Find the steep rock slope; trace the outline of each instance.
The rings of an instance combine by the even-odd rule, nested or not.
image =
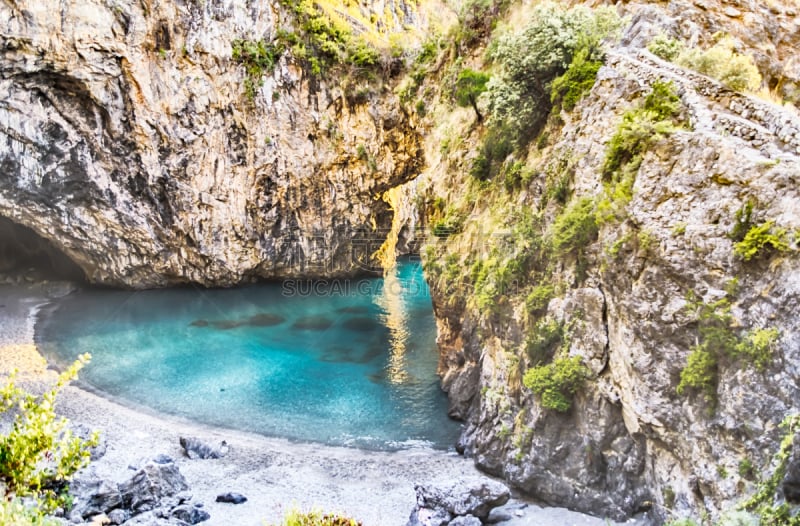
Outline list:
[[[421,179],[406,187],[406,202],[421,203],[421,222],[428,222],[423,253],[439,327],[440,371],[451,400],[451,414],[468,422],[460,445],[482,468],[551,503],[621,518],[650,508],[659,519],[709,513],[715,516],[755,491],[755,478],[769,475],[785,415],[800,411],[800,324],[796,312],[800,296],[800,261],[796,237],[800,224],[800,119],[795,111],[731,91],[714,80],[663,61],[639,48],[649,41],[640,35],[658,35],[669,16],[654,6],[630,7],[633,23],[622,38],[623,45],[610,51],[590,93],[572,110],[552,118],[524,157],[511,156],[494,180],[480,182],[469,174],[487,136],[471,110],[456,110],[439,119],[425,146],[429,167]],[[652,142],[634,174],[632,194],[621,206],[608,198],[614,185],[603,175],[610,144],[627,110],[641,106],[655,84],[669,81],[679,96],[684,126]],[[581,358],[587,377],[564,412],[548,408],[523,379],[544,355]],[[689,356],[709,338],[709,326],[722,328],[717,336],[737,342],[772,331],[762,356],[726,354],[716,356],[708,388],[678,387]],[[750,260],[736,254],[737,231],[769,223],[782,231],[783,250],[765,248]],[[557,235],[589,225],[584,240],[557,250]],[[537,269],[543,253],[556,250],[557,256]],[[582,203],[598,208],[580,217]],[[603,205],[611,210],[602,220],[595,219]],[[480,68],[478,53],[464,61]]]
[[[289,52],[282,55],[273,74],[267,72],[252,101],[245,95],[245,69],[231,60],[233,40],[273,40],[278,32],[297,24],[278,2],[176,1],[119,2],[108,0],[72,2],[3,0],[0,11],[0,214],[50,240],[84,269],[91,282],[132,287],[150,287],[185,282],[227,286],[252,277],[352,273],[365,266],[376,247],[375,228],[387,227],[392,215],[379,195],[416,175],[421,164],[418,134],[389,89],[380,82],[365,83],[331,72],[313,77],[302,70]],[[376,5],[395,18],[398,26],[416,23],[413,8],[399,1]]]

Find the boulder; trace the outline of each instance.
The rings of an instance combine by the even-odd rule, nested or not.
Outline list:
[[[179,441],[187,456],[191,459],[214,459],[221,458],[227,454],[229,449],[227,442],[223,440],[218,447],[212,446],[196,438],[180,437]]]
[[[457,480],[416,486],[417,504],[418,509],[426,508],[433,510],[443,509],[454,517],[472,515],[482,521],[486,520],[491,510],[506,503],[510,497],[510,492],[507,486],[499,482],[486,478],[475,477],[475,478]]]
[[[239,504],[246,502],[247,498],[243,495],[239,493],[233,492],[229,492],[218,495],[216,498],[216,502],[226,503]]]
[[[74,504],[70,517],[78,517],[85,519],[100,514],[109,512],[123,505],[123,498],[116,483],[108,480],[90,479],[76,479],[72,485],[72,492],[74,496]]]
[[[450,523],[452,516],[448,511],[442,508],[431,509],[433,508],[416,507],[409,517],[409,521],[406,526],[445,526]]]
[[[457,517],[450,522],[448,526],[482,526],[481,520],[476,517],[472,515],[466,515]]]
[[[160,464],[151,461],[146,464],[127,481],[118,486],[123,499],[124,507],[130,509],[133,515],[141,512],[153,509],[158,506],[162,498],[172,496],[189,488],[186,482],[175,463]]]
[[[197,505],[181,505],[174,508],[171,512],[171,516],[192,525],[205,521],[210,519],[210,514]]]

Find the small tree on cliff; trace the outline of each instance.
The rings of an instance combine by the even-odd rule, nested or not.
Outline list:
[[[456,101],[459,106],[466,107],[471,106],[474,110],[479,123],[483,121],[483,117],[477,105],[477,100],[480,95],[486,91],[490,75],[485,73],[466,68],[459,75],[456,82],[455,97]]]

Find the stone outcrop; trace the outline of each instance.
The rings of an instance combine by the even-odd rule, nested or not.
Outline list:
[[[494,480],[477,478],[464,480],[450,480],[415,486],[417,504],[410,517],[408,526],[433,526],[460,525],[464,526],[476,524],[480,525],[487,520],[492,509],[504,505],[510,499],[510,490],[504,485]]]
[[[561,112],[562,124],[551,126],[538,147],[532,145],[526,168],[533,174],[530,183],[512,192],[493,180],[481,194],[469,177],[470,163],[480,148],[481,131],[467,112],[430,132],[437,139],[464,131],[459,149],[445,153],[439,143],[425,144],[429,167],[420,180],[406,187],[406,201],[425,205],[416,224],[430,223],[438,201],[461,211],[463,224],[452,236],[429,237],[423,250],[439,328],[440,372],[451,402],[451,414],[467,422],[458,446],[484,470],[549,503],[620,519],[645,510],[658,520],[707,513],[715,516],[754,491],[754,472],[767,476],[782,433],[779,424],[787,414],[800,410],[800,327],[795,311],[800,299],[800,260],[795,232],[799,230],[800,120],[796,111],[726,89],[714,80],[657,59],[638,47],[674,20],[672,2],[669,7],[627,5],[635,22],[618,47],[611,50],[591,92],[572,112]],[[549,270],[549,281],[508,288],[494,296],[493,309],[481,309],[474,300],[470,269],[478,259],[513,257],[514,247],[488,252],[516,227],[517,210],[527,210],[542,223],[540,234],[545,243],[554,219],[564,208],[552,199],[552,183],[563,177],[569,184],[567,200],[602,197],[605,183],[601,176],[609,141],[620,124],[622,112],[639,104],[656,80],[673,82],[690,125],[653,143],[634,176],[633,197],[618,218],[601,225],[596,239],[584,248],[580,259],[566,253]],[[707,305],[721,299],[734,277],[739,290],[730,296],[732,332],[771,327],[780,332],[763,372],[746,359],[721,359],[714,403],[691,389],[679,395],[676,388],[692,347],[698,342],[698,320],[687,298],[694,294]],[[581,358],[590,378],[564,413],[543,407],[540,397],[523,385],[523,374],[534,365],[525,348],[538,320],[552,320],[567,332],[556,352]],[[785,231],[788,250],[745,261],[735,254],[732,236],[737,215],[749,201],[754,203],[752,225],[770,221]],[[552,299],[533,315],[524,301],[534,285],[553,285]],[[797,42],[780,41],[778,47],[797,49]],[[648,19],[637,18],[638,7],[650,14]],[[785,485],[793,493],[794,478]]]
[[[231,59],[233,39],[268,40],[294,23],[277,3],[193,2],[122,3],[106,0],[67,3],[17,0],[0,3],[0,216],[34,230],[82,268],[90,282],[141,288],[189,282],[211,285],[229,285],[259,277],[351,274],[364,269],[383,239],[375,239],[374,230],[389,227],[391,212],[380,196],[387,190],[417,175],[422,164],[419,135],[387,85],[361,82],[332,71],[320,76],[307,75],[286,52],[250,101],[244,90],[245,70]],[[414,23],[413,11],[408,10],[401,23]],[[401,2],[388,11],[403,13]]]

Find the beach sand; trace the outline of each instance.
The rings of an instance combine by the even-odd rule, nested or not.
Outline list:
[[[162,453],[173,457],[187,480],[194,500],[202,502],[212,518],[200,524],[208,526],[238,526],[278,524],[289,509],[320,509],[344,514],[362,521],[365,526],[404,526],[415,503],[415,484],[438,480],[480,475],[473,462],[454,453],[423,448],[392,452],[373,452],[318,444],[298,443],[226,429],[213,428],[125,405],[73,385],[66,388],[58,400],[58,412],[72,421],[100,431],[107,446],[105,455],[85,469],[99,477],[121,482],[134,473],[129,468]],[[0,293],[0,382],[14,369],[18,369],[20,382],[41,388],[43,383],[55,381],[56,373],[49,368],[33,342],[37,308],[68,289],[61,285],[3,286]],[[501,524],[508,526],[536,525],[541,526],[602,526],[610,522],[559,508],[542,508],[531,502],[513,499],[514,504],[528,504],[515,519]],[[195,437],[213,444],[226,440],[231,451],[223,459],[191,460],[185,456],[179,444],[180,436]],[[249,499],[246,503],[235,505],[214,502],[217,494],[231,491],[242,493]]]

